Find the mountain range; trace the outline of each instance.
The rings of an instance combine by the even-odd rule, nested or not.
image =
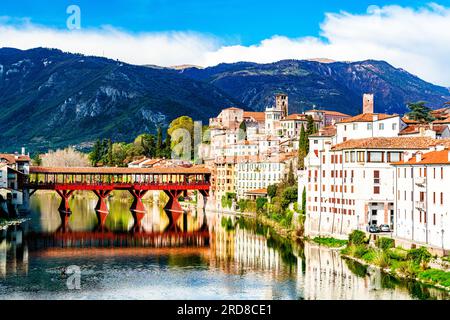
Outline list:
[[[398,69],[382,61],[343,62],[286,60],[268,64],[261,64],[244,62],[218,65],[214,67],[202,68],[187,65],[170,68],[154,66],[137,66],[110,59],[67,53],[54,49],[38,48],[24,51],[11,48],[0,48],[0,150],[12,152],[24,146],[33,151],[40,151],[73,145],[86,149],[98,138],[111,138],[115,141],[130,141],[139,134],[145,132],[155,132],[158,126],[166,127],[174,118],[185,114],[206,124],[209,118],[215,116],[224,108],[233,106],[260,111],[273,103],[274,94],[281,91],[289,95],[290,113],[299,112],[313,108],[335,110],[350,114],[358,114],[361,110],[362,93],[375,92],[375,108],[377,112],[403,113],[407,102],[423,100],[436,109],[450,99],[449,90],[426,82],[402,69]]]
[[[302,60],[285,60],[268,64],[260,64],[244,62],[231,64],[223,64],[204,69],[190,68],[179,71],[191,78],[207,82],[221,89],[226,93],[254,110],[261,111],[274,103],[273,92],[283,92],[289,95],[289,110],[293,113],[299,113],[311,109],[314,104],[319,109],[335,110],[352,115],[360,113],[362,109],[362,94],[367,93],[375,93],[375,112],[395,113],[402,114],[408,111],[405,104],[422,100],[427,102],[429,106],[437,108],[450,99],[450,92],[448,88],[440,87],[426,82],[402,69],[398,69],[383,61],[370,60],[358,62],[325,62]]]

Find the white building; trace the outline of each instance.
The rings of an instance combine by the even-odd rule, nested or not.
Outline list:
[[[400,115],[392,115],[382,114],[369,113],[365,114],[361,114],[354,117],[344,119],[340,122],[336,123],[337,137],[336,143],[346,142],[347,140],[376,137],[393,137],[398,136],[399,132],[405,128],[406,124],[401,119]]]
[[[246,192],[260,189],[264,189],[271,185],[280,183],[287,176],[290,164],[291,162],[294,170],[296,167],[296,158],[295,154],[280,154],[282,155],[255,157],[241,157],[237,159],[235,167],[235,189],[238,199],[242,199],[246,197]]]
[[[395,194],[396,198],[395,209],[395,217],[396,223],[395,234],[397,238],[407,240],[418,245],[424,245],[449,252],[450,248],[450,191],[448,184],[450,173],[450,150],[446,147],[442,144],[438,144],[430,149],[422,152],[408,153],[401,162],[393,164],[395,168]]]
[[[267,107],[265,111],[265,134],[273,136],[278,136],[282,135],[282,131],[281,120],[285,118],[288,114],[288,99],[287,95],[283,94],[277,94],[275,98],[275,105],[271,107]]]
[[[24,204],[24,196],[21,184],[24,174],[28,174],[31,160],[29,156],[24,154],[26,150],[22,149],[22,154],[0,154],[0,200],[0,204],[5,212],[5,206],[9,204],[16,206]]]
[[[345,236],[354,229],[365,230],[370,225],[388,224],[395,229],[394,204],[395,200],[394,169],[392,163],[400,161],[405,151],[427,150],[429,146],[443,140],[436,140],[428,137],[408,138],[397,137],[357,139],[351,140],[332,146],[330,139],[313,136],[309,139],[322,141],[324,149],[311,150],[306,159],[306,163],[308,175],[307,200],[307,214],[305,227],[307,235],[326,235]]]

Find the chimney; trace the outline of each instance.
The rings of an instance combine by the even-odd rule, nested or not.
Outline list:
[[[22,147],[21,150],[21,155],[25,155],[25,147]]]
[[[374,113],[374,94],[367,94],[367,93],[363,95],[363,114]]]
[[[422,152],[417,152],[415,156],[416,158],[416,162],[421,162],[422,160]]]
[[[377,114],[374,114],[373,117],[373,122],[379,121],[378,120],[379,118]]]
[[[406,150],[403,154],[403,159],[405,163],[409,161],[412,157],[412,153],[407,151]]]
[[[421,126],[420,128],[419,126],[419,135],[421,136],[425,136],[425,128]]]

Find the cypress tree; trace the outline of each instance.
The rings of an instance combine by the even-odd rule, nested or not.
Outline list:
[[[158,127],[157,132],[156,152],[156,156],[159,157],[160,157],[163,151],[163,140],[162,131],[161,127]]]
[[[112,142],[110,138],[108,141],[108,150],[107,161],[109,166],[113,166],[113,157]]]

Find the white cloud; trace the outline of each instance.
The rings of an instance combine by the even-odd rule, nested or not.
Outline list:
[[[32,24],[28,21],[22,24],[5,24],[0,18],[0,46],[9,46],[25,49],[39,46],[56,47],[66,51],[105,56],[137,64],[155,64],[165,66],[181,64],[192,64],[209,66],[224,62],[250,61],[259,62],[271,62],[284,59],[325,58],[337,60],[356,60],[371,59],[386,60],[395,66],[403,68],[428,81],[450,87],[450,64],[448,63],[450,55],[450,9],[433,3],[425,7],[417,9],[397,6],[370,6],[365,14],[353,14],[345,12],[327,14],[321,26],[321,38],[309,37],[294,39],[276,35],[253,46],[231,45],[223,45],[219,39],[212,36],[189,32],[145,33],[133,34],[110,27],[92,30],[69,31],[52,29]]]

